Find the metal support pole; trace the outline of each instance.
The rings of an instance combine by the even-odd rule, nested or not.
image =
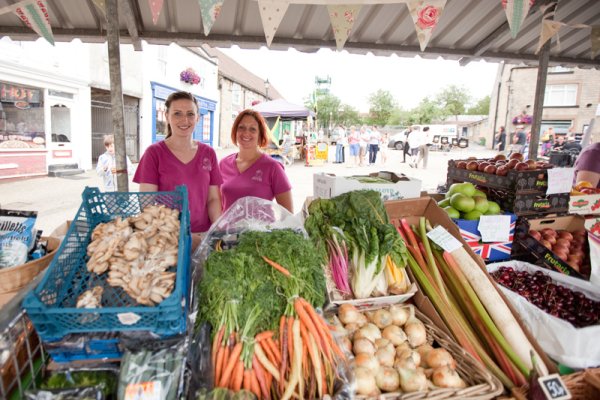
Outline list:
[[[128,186],[128,175],[126,157],[126,145],[124,123],[124,112],[121,73],[120,52],[119,17],[118,12],[118,0],[106,0],[107,24],[107,41],[109,60],[110,83],[111,93],[111,103],[116,165],[116,176],[117,190],[123,192],[129,191]]]
[[[529,159],[537,160],[541,124],[548,68],[551,43],[551,38],[541,48],[539,56],[539,62],[534,104],[533,121],[529,146]],[[544,15],[543,20],[553,20],[557,4],[557,0],[549,1],[548,7],[544,11]]]

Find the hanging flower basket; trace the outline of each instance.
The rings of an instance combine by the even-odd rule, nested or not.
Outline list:
[[[201,79],[201,77],[191,68],[187,68],[187,69],[181,72],[180,75],[180,80],[189,84],[193,84],[195,85],[200,83]]]
[[[521,114],[513,118],[512,123],[515,125],[528,125],[532,124],[532,116],[528,115]]]

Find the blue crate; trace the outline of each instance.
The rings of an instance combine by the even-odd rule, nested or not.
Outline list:
[[[511,224],[510,229],[509,242],[497,242],[483,243],[481,240],[481,235],[478,229],[479,224],[479,220],[475,220],[453,219],[453,220],[459,228],[462,237],[472,249],[474,253],[478,255],[487,262],[507,260],[510,259],[514,235],[517,216],[511,213],[505,213],[505,215],[509,215]]]
[[[120,341],[118,337],[110,337],[105,335],[106,337],[99,336],[83,337],[81,343],[76,345],[66,346],[58,342],[44,342],[44,348],[54,361],[58,363],[65,363],[74,361],[87,360],[116,359],[120,359],[122,355],[122,350],[120,346]]]
[[[23,300],[23,305],[41,338],[46,342],[72,333],[129,331],[134,330],[149,330],[162,337],[176,335],[186,330],[186,316],[189,303],[189,280],[191,237],[187,190],[181,185],[172,192],[100,192],[98,188],[86,187],[82,195],[83,201],[66,235],[40,284]],[[93,229],[100,223],[108,222],[119,216],[127,217],[139,214],[145,207],[154,204],[161,204],[180,210],[180,229],[177,271],[175,286],[171,295],[155,307],[140,306],[121,289],[112,287],[106,283],[106,274],[99,276],[88,272],[86,266],[87,258],[86,251]],[[77,296],[96,285],[104,286],[101,309],[79,309],[75,307]]]

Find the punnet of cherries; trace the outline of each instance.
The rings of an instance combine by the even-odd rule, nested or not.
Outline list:
[[[589,299],[583,293],[575,291],[556,283],[546,274],[539,270],[534,273],[526,271],[516,271],[512,267],[502,266],[491,274],[498,283],[526,298],[529,302],[548,313],[569,322],[576,327],[583,327],[598,324],[600,317],[600,302]]]

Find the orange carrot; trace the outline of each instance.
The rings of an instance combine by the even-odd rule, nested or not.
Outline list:
[[[274,360],[275,364],[278,365],[281,361],[281,355],[279,351],[278,347],[276,343],[273,339],[267,339],[265,342],[267,346],[271,351],[275,359]]]
[[[282,393],[283,394],[285,383],[286,370],[288,362],[288,349],[287,343],[290,339],[288,336],[287,325],[285,322],[285,316],[282,316],[280,325],[281,329],[281,336],[282,360],[279,366],[280,378],[278,387],[278,391],[281,397]],[[289,357],[291,357],[290,353]],[[291,332],[288,333],[291,334]]]
[[[314,309],[310,303],[304,299],[300,298],[301,303],[303,304],[305,309],[310,316],[313,321],[317,326],[321,326],[321,331],[324,335],[324,337],[329,346],[333,349],[337,356],[343,360],[347,359],[345,355],[339,347],[331,334],[331,330],[329,326],[324,319],[319,316]]]
[[[234,347],[230,354],[218,385],[221,387],[228,387],[231,376],[234,368],[237,362],[240,358],[240,356],[242,349],[242,342],[238,342]]]
[[[287,344],[288,346],[288,353],[290,358],[293,353],[293,343],[292,339],[291,341],[289,336],[290,334],[291,336],[294,319],[293,317],[289,317],[287,322],[288,340]],[[286,366],[286,368],[290,366],[291,362],[288,362],[288,366]],[[291,358],[288,360],[291,361]]]
[[[211,358],[213,369],[213,371],[216,365],[216,360],[218,349],[222,340],[224,334],[225,328],[223,325],[220,330],[218,332],[214,339],[212,349]]]
[[[314,322],[299,298],[294,302],[294,307],[298,316],[302,323],[306,325],[308,332],[312,333],[316,340],[319,347],[331,364],[333,364],[332,356],[329,350],[328,342],[325,336],[322,332],[321,325],[315,326]]]
[[[257,378],[255,370],[252,368],[250,371],[250,373],[251,391],[256,395],[259,400],[261,399],[261,390]]]
[[[239,391],[241,388],[244,375],[244,367],[243,363],[241,359],[238,359],[238,360],[234,369],[233,376],[233,380],[232,378],[230,388],[235,392]]]
[[[305,377],[307,377],[309,373],[308,358],[307,342],[304,339],[302,342],[302,355],[303,375]]]
[[[216,366],[214,374],[214,385],[218,387],[218,382],[220,381],[221,373],[223,366],[225,354],[227,347],[225,346],[219,346],[216,361]]]
[[[251,391],[251,378],[250,373],[251,375],[251,370],[249,369],[244,369],[243,376],[243,389],[247,391]]]
[[[264,256],[262,256],[263,260],[273,267],[274,268],[283,274],[288,277],[291,276],[291,273],[285,268],[279,264],[268,258]]]
[[[270,338],[273,336],[273,331],[267,330],[256,335],[255,337],[255,341],[258,342],[259,342],[265,339]]]
[[[265,374],[265,372],[257,358],[256,354],[254,354],[252,362],[253,368],[262,394],[265,399],[270,399],[270,395],[267,388],[267,380]]]

